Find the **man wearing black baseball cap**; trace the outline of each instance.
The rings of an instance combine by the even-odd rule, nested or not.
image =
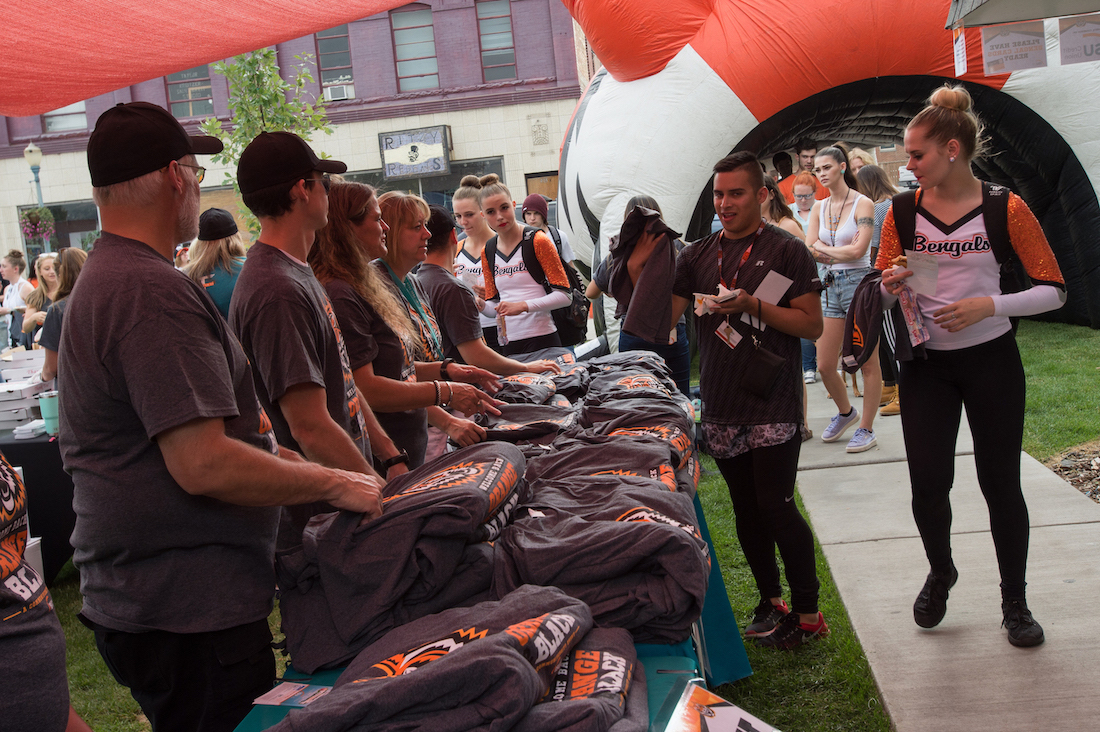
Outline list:
[[[308,460],[331,467],[377,475],[371,466],[372,444],[382,460],[400,453],[379,425],[356,388],[343,340],[328,297],[305,260],[319,230],[327,223],[329,174],[346,172],[344,162],[319,159],[303,139],[289,132],[264,132],[244,149],[238,167],[238,181],[244,202],[260,220],[260,238],[250,249],[233,293],[229,321],[249,357],[261,402],[269,415],[279,444],[303,453]],[[333,510],[325,506],[301,506],[292,508],[279,540],[298,545],[306,520],[315,513]]]
[[[380,480],[279,457],[268,420],[259,407],[246,355],[202,288],[172,267],[174,245],[193,238],[198,230],[199,186],[203,173],[194,156],[222,150],[216,138],[190,136],[166,110],[147,103],[130,103],[110,108],[100,117],[88,143],[88,162],[103,230],[69,299],[58,359],[75,366],[63,369],[58,388],[66,393],[60,412],[61,453],[74,482],[75,529],[72,537],[84,601],[80,619],[95,632],[97,646],[118,681],[129,687],[155,730],[232,730],[247,714],[254,698],[271,687],[275,669],[267,622],[274,594],[274,541],[280,506],[318,500],[375,515],[381,514]]]

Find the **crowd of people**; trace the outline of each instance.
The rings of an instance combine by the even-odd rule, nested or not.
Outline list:
[[[35,262],[36,286],[26,281],[20,252],[3,257],[4,309],[14,343],[39,330],[49,357],[41,378],[58,378],[62,457],[73,478],[77,525],[72,537],[84,601],[80,616],[115,678],[130,690],[155,729],[233,729],[275,677],[268,618],[275,590],[274,553],[296,542],[310,517],[335,509],[380,516],[386,482],[445,452],[487,439],[476,415],[498,413],[498,378],[523,372],[558,373],[559,365],[535,352],[562,347],[551,312],[569,304],[569,241],[548,223],[545,198],[528,196],[517,220],[513,195],[496,175],[464,177],[448,211],[407,192],[384,192],[341,178],[345,163],[319,158],[303,139],[286,132],[261,133],[242,153],[237,173],[243,202],[260,221],[259,239],[246,249],[232,215],[218,208],[199,213],[200,156],[221,151],[217,138],[190,136],[165,109],[136,101],[101,114],[88,145],[88,164],[103,231],[90,256],[74,248]],[[981,131],[966,90],[944,88],[905,130],[905,146],[922,191],[903,215],[888,179],[865,152],[803,141],[797,147],[799,168],[775,183],[752,152],[735,152],[714,164],[712,184],[719,230],[686,246],[663,220],[658,200],[635,196],[587,293],[613,295],[622,321],[619,350],[646,350],[663,357],[681,391],[691,392],[686,312],[693,309],[703,409],[700,449],[713,457],[730,492],[738,536],[760,596],[744,634],[767,647],[789,649],[829,634],[820,608],[812,531],[792,498],[806,423],[807,343],[838,410],[820,437],[832,443],[856,425],[848,452],[871,449],[883,384],[907,395],[902,419],[916,518],[931,569],[913,612],[922,628],[939,624],[958,574],[951,559],[949,496],[958,419],[966,405],[1002,576],[1003,620],[1013,645],[1034,645],[1044,639],[1024,600],[1028,521],[1019,476],[1024,379],[1009,318],[1052,310],[1064,302],[1064,283],[1038,224],[1019,198],[974,179],[969,162],[981,152]],[[887,314],[890,337],[863,362],[863,410],[852,405],[836,368],[854,293],[869,281]],[[985,224],[993,205],[1008,206],[1008,236],[1034,287],[1002,294],[998,233]],[[899,295],[923,320],[930,338],[915,344],[893,306]],[[908,288],[915,260],[939,269],[934,290]],[[182,275],[175,266],[181,241],[189,243]],[[777,547],[791,596],[784,600]],[[28,600],[0,594],[3,607]]]

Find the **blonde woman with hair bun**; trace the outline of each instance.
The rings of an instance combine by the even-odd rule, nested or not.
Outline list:
[[[898,194],[884,220],[876,268],[882,271],[883,307],[892,306],[911,274],[909,258],[921,257],[926,271],[935,272],[935,288],[912,294],[930,336],[900,367],[899,388],[907,397],[901,416],[913,497],[913,512],[931,569],[914,605],[914,621],[923,628],[936,627],[945,615],[950,589],[960,577],[952,558],[950,493],[955,467],[955,443],[964,406],[973,438],[978,481],[987,503],[1001,579],[1002,625],[1012,646],[1034,646],[1044,641],[1044,631],[1030,613],[1024,593],[1030,521],[1021,486],[1020,464],[1025,406],[1024,372],[1010,319],[1055,310],[1065,302],[1065,282],[1038,221],[1021,198],[999,187],[989,187],[974,176],[970,162],[983,151],[982,126],[964,86],[939,88],[904,132],[907,166],[920,184],[919,192]],[[1009,244],[1032,282],[1032,288],[1003,294],[995,247]],[[987,226],[986,215],[1004,212],[1006,206],[1008,242],[990,242],[998,230]],[[914,232],[912,241],[900,241],[895,217],[903,209],[916,220],[905,222]],[[905,333],[898,333],[898,353],[903,351]]]
[[[464,282],[480,297],[484,298],[484,277],[482,271],[482,253],[486,244],[495,234],[488,224],[481,209],[479,198],[482,187],[481,178],[475,175],[467,175],[461,179],[460,184],[452,199],[452,208],[456,222],[467,236],[460,243],[460,248],[453,265],[455,277]],[[497,339],[497,328],[496,319],[483,313],[479,313],[479,319],[486,344],[499,354],[500,348]]]

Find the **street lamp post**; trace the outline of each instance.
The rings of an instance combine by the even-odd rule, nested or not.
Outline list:
[[[43,207],[43,201],[41,185],[39,174],[43,155],[41,150],[32,141],[23,151],[24,157],[33,174],[36,187],[38,205],[39,209]]]

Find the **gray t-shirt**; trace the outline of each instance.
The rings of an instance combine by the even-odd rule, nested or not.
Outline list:
[[[155,439],[162,432],[199,418],[223,418],[227,435],[273,453],[276,445],[259,405],[245,354],[202,288],[174,268],[171,262],[141,242],[105,233],[97,242],[69,299],[59,351],[63,362],[80,366],[60,369],[59,388],[66,396],[60,407],[60,443],[64,467],[73,476],[76,523],[72,538],[84,598],[83,615],[104,627],[130,632],[158,630],[189,634],[224,629],[265,618],[270,612],[275,581],[273,555],[278,509],[239,506],[185,492],[171,476]]]
[[[62,323],[67,297],[49,306],[39,341],[39,346],[57,352],[60,344]]]
[[[327,407],[332,419],[346,431],[363,455],[369,460],[371,453],[357,391],[340,327],[328,297],[308,266],[296,262],[276,248],[257,242],[249,251],[235,287],[231,303],[229,321],[251,362],[261,402],[270,416],[279,444],[301,451],[277,403],[290,388],[302,384],[315,384],[326,389]]]
[[[476,296],[469,286],[438,265],[423,263],[416,276],[429,297],[432,310],[436,315],[442,336],[444,357],[464,363],[457,346],[462,343],[480,339],[483,334],[476,303]]]

